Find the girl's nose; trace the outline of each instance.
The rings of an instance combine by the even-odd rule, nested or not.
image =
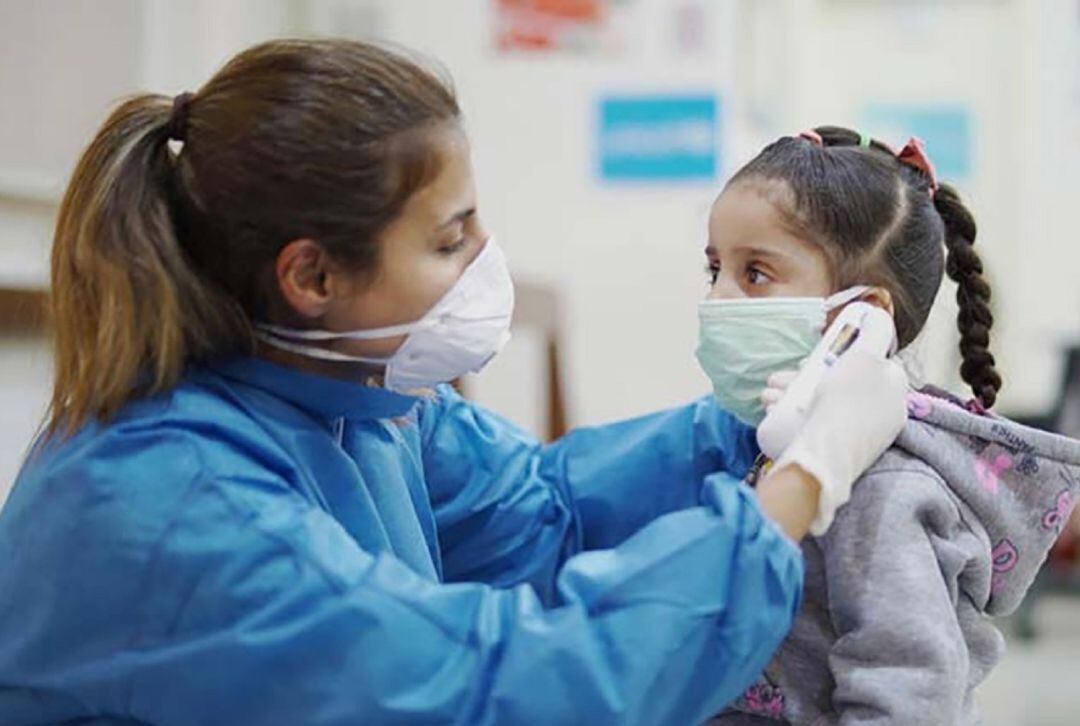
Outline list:
[[[741,288],[729,277],[721,273],[713,284],[706,299],[713,300],[729,299],[747,297]]]

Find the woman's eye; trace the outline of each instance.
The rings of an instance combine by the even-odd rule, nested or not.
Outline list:
[[[439,248],[439,253],[446,255],[451,255],[463,249],[467,242],[467,238],[463,237],[458,240],[450,244],[445,245]]]
[[[711,284],[715,285],[720,271],[720,267],[719,263],[710,261],[705,265],[704,269],[709,279]]]

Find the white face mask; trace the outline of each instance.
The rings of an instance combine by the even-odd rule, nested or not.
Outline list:
[[[492,236],[450,290],[421,318],[415,322],[383,328],[342,332],[296,329],[263,324],[257,326],[257,338],[280,349],[323,360],[366,363],[385,366],[384,383],[389,390],[404,392],[429,387],[453,380],[464,374],[481,370],[502,348],[510,337],[510,326],[514,305],[514,288],[504,254]],[[393,354],[385,358],[358,357],[295,341],[362,340],[384,339],[402,335],[409,335]]]

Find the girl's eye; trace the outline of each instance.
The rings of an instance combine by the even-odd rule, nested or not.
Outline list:
[[[720,265],[716,262],[710,261],[705,265],[704,269],[709,279],[711,284],[715,285],[720,271]]]
[[[747,268],[747,280],[752,285],[761,285],[766,284],[771,281],[771,280],[767,274],[755,266],[751,266]]]

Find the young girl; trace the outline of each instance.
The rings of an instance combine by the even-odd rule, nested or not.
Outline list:
[[[916,337],[924,325],[945,271],[958,285],[961,374],[976,396],[967,404],[932,388],[909,395],[909,422],[894,446],[866,474],[827,532],[823,521],[802,545],[807,567],[802,610],[789,637],[757,684],[714,722],[741,725],[776,720],[794,723],[970,724],[979,721],[972,693],[1002,655],[1003,639],[990,620],[1016,608],[1072,508],[1080,474],[1080,443],[1020,426],[988,412],[1002,384],[988,347],[990,291],[974,248],[976,223],[951,186],[938,184],[920,143],[913,139],[900,153],[850,130],[825,127],[771,144],[734,176],[713,206],[707,255],[713,290],[701,307],[702,341],[698,354],[723,406],[755,426],[764,416],[762,401],[744,392],[759,391],[771,372],[788,367],[810,352],[831,307],[859,297],[892,313],[901,350]],[[732,342],[728,330],[760,342],[754,353]]]

